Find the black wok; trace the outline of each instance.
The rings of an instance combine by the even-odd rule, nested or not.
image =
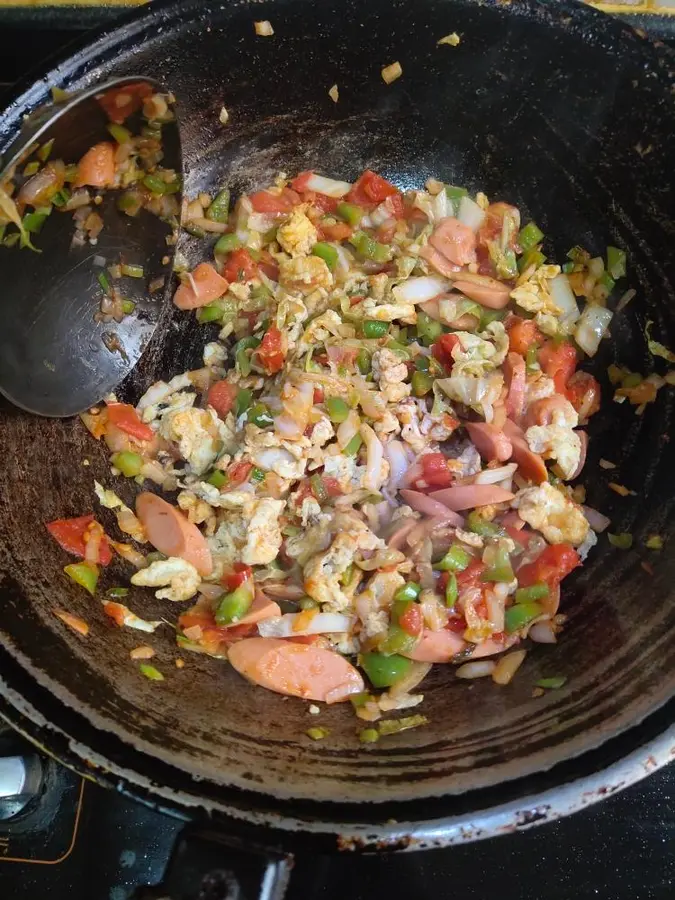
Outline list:
[[[209,811],[237,829],[256,825],[313,836],[325,846],[435,846],[500,833],[570,812],[662,765],[675,750],[672,725],[675,684],[675,560],[670,549],[675,491],[675,443],[671,442],[672,389],[664,389],[640,418],[631,407],[613,404],[605,370],[612,360],[644,373],[664,368],[648,354],[643,328],[649,317],[660,340],[675,348],[675,237],[672,174],[675,140],[672,87],[675,60],[626,27],[574,2],[475,3],[452,0],[359,3],[336,0],[214,4],[182,0],[141,11],[20,89],[0,121],[0,151],[26,112],[47,99],[50,85],[72,88],[123,74],[147,74],[163,81],[178,96],[188,195],[226,183],[237,191],[264,184],[277,172],[314,168],[338,177],[354,177],[367,165],[407,189],[432,175],[516,204],[541,224],[558,259],[577,242],[600,254],[609,242],[627,248],[636,299],[616,321],[592,368],[602,382],[606,403],[594,420],[585,476],[589,504],[611,515],[614,531],[632,531],[635,550],[621,553],[602,540],[582,570],[566,581],[562,607],[570,619],[560,644],[532,652],[511,687],[461,683],[437,666],[425,689],[429,726],[365,749],[358,744],[353,714],[342,706],[321,713],[331,738],[316,745],[303,736],[309,723],[305,704],[252,688],[223,663],[192,655],[183,671],[171,669],[175,648],[168,628],[157,645],[167,680],[159,685],[139,677],[127,654],[139,635],[108,626],[100,608],[61,577],[62,555],[45,533],[44,521],[93,509],[92,478],[107,480],[107,459],[76,421],[47,421],[2,407],[0,495],[0,670],[4,715],[56,756],[100,781],[171,809]],[[191,318],[179,314],[155,339],[123,391],[131,399],[152,381],[195,365],[204,339]],[[69,631],[51,612],[57,604],[93,623],[86,641]],[[566,687],[535,700],[531,688],[537,676],[567,674]],[[163,603],[140,591],[128,602],[151,619],[164,614]],[[399,59],[404,76],[390,87],[381,82],[380,68]],[[648,554],[642,543],[651,532],[665,537],[665,552]],[[271,19],[275,37],[256,38],[252,21]],[[438,39],[454,30],[462,36],[459,47],[437,46]],[[196,262],[201,245],[187,237],[183,250]],[[636,494],[620,498],[607,482],[625,483]],[[597,466],[602,456],[618,464],[610,474]],[[231,115],[226,128],[217,119],[223,103]],[[327,96],[334,82],[341,92],[338,105]]]

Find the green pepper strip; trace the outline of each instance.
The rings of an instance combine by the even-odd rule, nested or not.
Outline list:
[[[164,675],[155,667],[146,663],[142,663],[138,666],[140,671],[147,679],[155,681],[164,681]]]
[[[253,424],[260,428],[266,428],[273,424],[274,420],[266,406],[261,403],[256,403],[248,410],[247,421]]]
[[[358,452],[363,442],[361,435],[358,432],[348,443],[342,451],[344,455],[351,456],[355,456]]]
[[[443,328],[441,324],[423,311],[419,310],[417,314],[417,320],[416,327],[418,337],[428,344],[435,343],[443,332]]]
[[[387,334],[389,327],[389,323],[375,320],[365,320],[362,324],[362,331],[365,338],[372,339],[380,338]]]
[[[387,262],[391,257],[391,247],[376,241],[363,231],[357,231],[349,240],[361,256],[367,259],[382,263]]]
[[[337,264],[339,256],[337,249],[329,243],[325,242],[317,242],[312,249],[312,255],[324,260],[330,270],[333,270]]]
[[[329,397],[325,399],[325,404],[330,420],[334,423],[338,424],[344,422],[348,418],[350,411],[349,405],[342,399],[338,397]]]
[[[250,374],[252,368],[250,358],[246,351],[250,349],[256,349],[260,344],[260,340],[256,337],[250,335],[239,340],[234,347],[234,351],[237,367],[242,375],[246,376]]]
[[[462,571],[467,568],[471,560],[470,556],[464,549],[457,545],[452,545],[441,560],[433,566],[435,568],[444,571],[450,571],[457,572]]]
[[[394,601],[406,601],[415,600],[421,592],[421,586],[414,582],[408,582],[397,590],[394,596]]]
[[[530,222],[520,230],[518,237],[518,243],[524,253],[530,250],[543,240],[544,234],[534,222]]]
[[[467,517],[467,524],[468,530],[482,537],[493,538],[504,534],[504,529],[500,526],[484,519],[473,509]]]
[[[228,479],[226,474],[221,470],[215,470],[205,479],[207,483],[219,489],[225,485]]]
[[[114,453],[111,459],[113,466],[119,470],[125,477],[135,477],[139,475],[143,464],[142,456],[137,453],[129,451]]]
[[[544,583],[537,583],[527,587],[517,589],[515,596],[515,600],[516,604],[525,603],[533,601],[538,601],[547,598],[549,594],[549,587]]]
[[[132,136],[130,131],[122,125],[115,123],[110,123],[106,126],[108,131],[117,143],[121,145],[127,143],[131,140]]]
[[[247,389],[239,389],[235,401],[235,415],[238,419],[242,414],[248,410],[251,405],[253,397],[252,391]]]
[[[221,626],[230,624],[241,619],[247,612],[253,601],[253,593],[250,586],[245,582],[230,593],[226,594],[219,600],[219,604],[215,614],[215,620],[217,624]]]
[[[94,595],[99,575],[99,571],[97,566],[86,562],[71,564],[64,567],[64,572],[77,584],[85,588],[90,594]]]
[[[432,390],[433,384],[433,378],[425,372],[415,371],[412,376],[411,380],[412,392],[416,397],[424,397]]]
[[[319,504],[323,504],[328,498],[328,493],[322,478],[317,472],[310,477],[310,484],[314,495]]]
[[[613,279],[618,280],[626,275],[626,252],[613,246],[607,246],[607,270]]]
[[[228,233],[222,235],[215,244],[214,249],[214,254],[226,254],[242,247],[241,242],[236,233]]]
[[[458,599],[458,587],[457,578],[455,572],[450,571],[448,580],[446,585],[445,596],[445,603],[447,608],[452,609],[455,607]]]
[[[371,356],[365,349],[360,349],[356,358],[356,364],[361,374],[366,375],[370,372],[372,367]]]
[[[204,324],[213,322],[220,321],[222,316],[222,308],[215,304],[210,304],[197,309],[197,319],[200,324]]]
[[[216,196],[208,208],[206,214],[207,219],[220,223],[225,223],[228,221],[230,201],[230,191],[227,189],[222,189]]]
[[[559,676],[561,675],[538,679],[536,686],[544,689],[555,690],[563,687],[567,680],[566,676]]]
[[[356,205],[345,202],[342,202],[337,205],[336,210],[337,215],[352,227],[357,227],[364,215],[364,211]]]
[[[378,653],[371,652],[362,654],[360,658],[360,665],[375,688],[383,688],[392,686],[408,673],[412,665],[412,661],[402,656],[393,654],[388,656]]]
[[[510,634],[519,630],[528,624],[542,613],[542,607],[536,602],[530,601],[526,603],[518,603],[505,610],[505,631]]]

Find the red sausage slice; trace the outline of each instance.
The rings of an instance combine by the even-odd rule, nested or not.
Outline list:
[[[364,691],[364,681],[359,672],[342,656],[336,652],[311,644],[304,644],[282,639],[257,637],[245,639],[232,645],[228,653],[228,658],[233,667],[244,677],[258,685],[282,694],[329,703],[344,701],[352,694]]]
[[[195,566],[200,575],[208,576],[213,568],[211,553],[205,538],[194,524],[189,522],[182,512],[158,496],[149,492],[143,492],[136,499],[136,513],[144,527],[150,542],[158,551],[168,556],[181,558]]]
[[[417,645],[409,652],[401,654],[413,660],[431,663],[448,663],[458,653],[466,647],[466,643],[460,634],[444,629],[437,631],[425,629]]]
[[[525,404],[526,386],[526,364],[524,359],[519,353],[509,352],[503,364],[503,369],[508,392],[506,402],[506,411],[508,417],[517,421],[522,416]]]
[[[466,423],[466,427],[473,442],[482,457],[488,462],[496,460],[501,462],[509,460],[512,454],[512,443],[501,429],[490,423]]]
[[[520,475],[530,481],[540,484],[547,480],[548,474],[544,461],[539,455],[530,450],[522,430],[508,418],[504,425],[504,430],[512,444],[513,450],[511,459],[518,464]]]

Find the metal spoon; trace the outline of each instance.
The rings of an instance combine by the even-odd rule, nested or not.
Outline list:
[[[150,295],[148,285],[162,277],[168,286],[175,248],[166,242],[172,227],[144,209],[134,218],[118,211],[116,204],[120,191],[103,192],[103,202],[95,208],[105,223],[95,245],[71,246],[75,228],[71,213],[51,212],[38,235],[32,236],[39,253],[26,248],[0,246],[0,390],[12,403],[32,413],[52,417],[71,416],[94,405],[119,384],[137,363],[167,307],[164,288]],[[93,87],[32,114],[5,155],[0,171],[0,179],[23,167],[32,146],[54,140],[50,158],[76,163],[92,145],[111,139],[108,118],[99,101],[104,92],[131,83],[147,82],[155,93],[163,88],[148,78],[128,77]],[[100,263],[117,264],[121,257],[126,264],[143,266],[143,278],[125,278],[118,282],[124,296],[135,304],[134,311],[120,323],[96,321],[103,293],[98,276],[106,269]],[[180,140],[176,121],[162,127],[163,166],[182,172]]]

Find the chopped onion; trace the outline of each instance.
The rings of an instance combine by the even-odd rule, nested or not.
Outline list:
[[[606,333],[614,313],[608,309],[595,304],[588,304],[584,310],[577,324],[574,334],[575,339],[580,348],[589,356],[594,356],[598,349],[600,342]]]
[[[610,523],[610,519],[596,510],[590,507],[582,506],[582,510],[591,528],[596,532],[601,533],[606,530]]]
[[[363,481],[363,486],[368,490],[373,491],[377,491],[381,485],[383,480],[382,476],[383,446],[372,427],[366,423],[362,423],[360,427],[360,434],[366,446],[366,470]]]
[[[106,261],[105,257],[99,255],[95,255],[92,261],[95,267],[104,268],[106,265]]]
[[[386,223],[393,219],[392,213],[389,205],[386,200],[381,203],[371,212],[370,217],[373,226],[380,227]]]
[[[557,640],[551,624],[549,621],[543,621],[535,623],[529,630],[528,636],[531,640],[537,643],[550,644],[555,644]]]
[[[621,312],[636,295],[636,289],[628,289],[622,296],[619,300],[615,312],[617,313]]]
[[[307,180],[305,190],[312,191],[334,198],[339,199],[345,196],[351,189],[352,185],[346,182],[333,179],[313,173]]]
[[[302,635],[328,633],[343,633],[351,631],[356,621],[355,617],[334,613],[317,613],[307,622],[306,626],[296,630],[295,627],[298,622],[302,623],[304,617],[303,613],[289,613],[284,615],[267,618],[258,623],[258,632],[263,637],[287,638]]]
[[[445,190],[441,190],[434,198],[432,205],[434,223],[437,224],[443,219],[452,216],[454,211],[451,205],[450,200]]]
[[[518,650],[507,654],[502,657],[496,665],[492,674],[492,678],[494,682],[501,685],[508,685],[522,664],[526,656],[526,650]]]
[[[491,469],[486,469],[477,474],[474,479],[474,484],[492,484],[499,483],[512,476],[517,468],[517,463],[509,463],[507,465]]]
[[[411,667],[405,675],[391,687],[388,693],[390,697],[394,698],[399,697],[415,689],[422,681],[426,676],[432,667],[432,663],[420,662],[413,662]]]
[[[339,99],[339,91],[338,86],[339,85],[335,84],[329,89],[328,93],[333,102],[337,103]]]
[[[422,276],[409,278],[392,289],[392,294],[399,303],[422,303],[431,300],[439,295],[447,292],[450,286],[448,280],[435,276]]]
[[[386,84],[390,84],[402,75],[402,68],[399,62],[397,61],[383,68],[381,72],[382,77]]]
[[[489,676],[493,673],[496,667],[496,662],[489,660],[481,660],[467,663],[459,667],[456,671],[456,676],[463,679],[472,679]]]
[[[561,273],[549,281],[549,286],[551,297],[556,306],[560,308],[562,312],[560,319],[561,324],[565,326],[570,326],[579,319],[580,314],[574,293],[570,285],[566,274]]]
[[[261,36],[271,36],[275,33],[271,24],[267,19],[263,21],[258,21],[254,22],[254,26],[256,35]]]
[[[339,425],[336,434],[338,446],[343,450],[360,429],[360,419],[358,413],[352,409],[349,413],[347,419]]]
[[[397,440],[388,441],[384,446],[384,452],[390,467],[389,482],[388,480],[389,487],[392,491],[396,491],[400,487],[402,480],[410,465],[409,461],[404,448],[401,442]]]
[[[406,557],[402,552],[396,549],[388,547],[378,551],[371,557],[367,559],[362,559],[357,563],[358,567],[364,571],[374,571],[378,569],[399,565],[405,561]]]
[[[463,224],[469,227],[472,231],[477,232],[485,220],[486,214],[484,210],[476,203],[467,196],[463,196],[460,201],[457,219]]]
[[[201,594],[209,600],[216,600],[223,596],[225,590],[222,585],[205,582],[202,582],[198,589],[199,593]]]

